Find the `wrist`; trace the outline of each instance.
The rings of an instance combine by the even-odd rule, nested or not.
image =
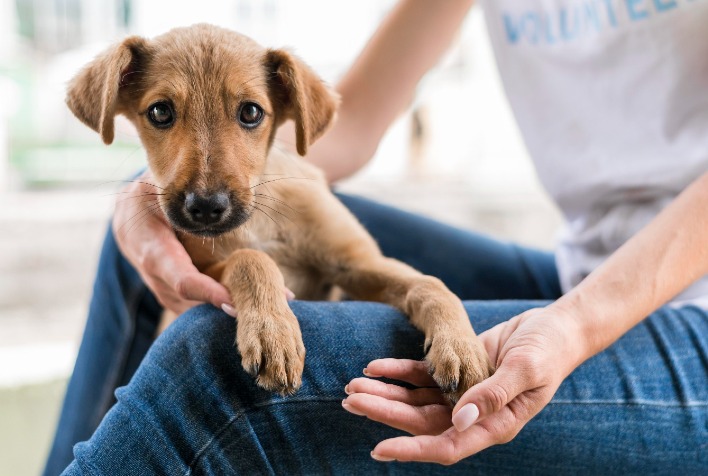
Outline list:
[[[595,342],[595,331],[591,325],[592,321],[581,304],[573,299],[566,299],[565,296],[545,307],[546,314],[553,320],[554,327],[560,335],[561,340],[565,345],[563,360],[565,376],[569,374],[582,363],[597,353]]]

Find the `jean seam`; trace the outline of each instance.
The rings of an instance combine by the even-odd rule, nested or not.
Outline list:
[[[676,403],[672,402],[645,401],[639,400],[630,400],[626,401],[620,400],[553,400],[547,405],[611,405],[634,406],[649,406],[660,407],[685,408],[708,407],[708,401],[688,402],[680,402]]]
[[[341,401],[344,397],[330,397],[315,396],[311,397],[301,397],[296,399],[278,400],[272,400],[251,405],[251,409],[243,410],[244,413],[248,413],[252,409],[259,409],[267,407],[272,406],[283,404],[314,402],[337,402]]]
[[[670,407],[708,407],[708,401],[703,401],[679,402],[677,403],[671,402],[632,400],[553,400],[548,405],[556,404],[563,405],[622,405],[645,406]],[[314,397],[310,398],[300,398],[296,400],[291,399],[279,401],[271,401],[251,405],[253,409],[259,409],[282,404],[291,404],[311,402],[339,402],[341,398],[331,398]],[[241,413],[246,414],[252,409],[247,410],[243,410]]]
[[[251,405],[251,408],[242,410],[237,413],[226,422],[203,447],[199,449],[190,463],[187,470],[183,475],[190,476],[204,454],[206,454],[210,447],[216,441],[239,419],[246,416],[251,410],[266,408],[272,406],[283,404],[290,404],[312,402],[339,402],[341,398],[332,398],[315,397],[311,398],[303,398],[275,401],[264,402]]]
[[[189,476],[201,457],[206,453],[211,445],[235,422],[240,418],[246,416],[250,411],[283,404],[294,404],[312,402],[339,402],[340,398],[333,398],[313,397],[311,398],[303,398],[265,402],[253,404],[250,409],[244,409],[231,418],[227,422],[197,453],[190,464],[185,476]],[[645,406],[664,407],[685,408],[708,407],[708,402],[695,402],[679,403],[663,402],[641,401],[621,401],[599,400],[559,400],[551,401],[547,406],[556,405],[616,405]]]
[[[235,422],[245,415],[245,411],[240,411],[233,416],[212,436],[210,440],[203,445],[197,452],[188,465],[187,470],[183,475],[187,476],[191,475],[196,466],[200,461],[202,457],[208,450],[211,445]]]

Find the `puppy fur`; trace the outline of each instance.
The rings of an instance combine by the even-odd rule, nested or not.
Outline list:
[[[374,240],[330,191],[321,171],[305,161],[272,146],[276,129],[286,120],[295,121],[297,153],[304,155],[311,144],[322,135],[334,119],[338,97],[303,62],[286,51],[263,48],[244,35],[205,24],[173,30],[152,40],[132,36],[107,50],[79,72],[68,87],[67,104],[76,116],[110,144],[114,137],[114,117],[121,113],[136,126],[147,155],[159,203],[198,269],[225,284],[238,310],[236,342],[244,369],[255,376],[260,387],[285,394],[294,392],[300,387],[305,351],[297,321],[282,292],[287,285],[300,299],[325,300],[336,286],[353,298],[389,303],[408,315],[412,324],[425,334],[424,347],[432,376],[453,403],[471,386],[489,376],[494,369],[483,346],[474,333],[460,300],[436,278],[425,276],[405,264],[382,256]],[[227,210],[217,224],[192,224],[186,211],[188,194],[215,195],[228,198]],[[150,107],[159,102],[170,104],[175,121],[167,128],[156,127],[149,119]],[[247,128],[236,118],[245,103],[254,103],[264,110],[263,120],[255,127]]]

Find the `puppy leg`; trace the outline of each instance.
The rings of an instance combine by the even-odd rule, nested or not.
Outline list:
[[[305,350],[298,322],[288,305],[283,291],[285,286],[282,274],[271,258],[263,252],[243,249],[237,251],[230,255],[225,264],[221,280],[230,292],[238,313],[236,343],[242,358],[242,364],[245,370],[257,378],[258,385],[265,389],[283,394],[293,393],[300,387],[305,355]]]
[[[338,284],[358,299],[373,300],[393,305],[409,316],[411,323],[425,334],[424,350],[431,375],[453,405],[467,389],[491,375],[493,366],[483,345],[474,332],[467,315],[460,301],[439,279],[421,274],[403,263],[380,256],[373,256],[366,260],[359,260],[340,267],[341,271],[336,278]]]
[[[393,305],[409,316],[411,323],[425,334],[425,351],[431,374],[451,402],[456,402],[468,388],[486,378],[493,372],[493,366],[483,345],[474,332],[467,315],[459,299],[438,279],[424,275],[399,261],[383,257],[375,242],[347,209],[324,189],[316,198],[310,196],[309,207],[304,214],[310,222],[310,229],[317,230],[301,242],[302,251],[323,273],[328,281],[339,286],[355,299],[379,301]]]

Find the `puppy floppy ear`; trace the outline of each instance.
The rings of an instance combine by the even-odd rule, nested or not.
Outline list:
[[[282,114],[286,117],[294,120],[296,129],[296,140],[297,152],[301,155],[305,155],[309,146],[323,134],[332,123],[338,106],[339,99],[335,92],[328,88],[318,76],[303,62],[286,51],[280,50],[268,50],[266,54],[266,67],[269,75],[268,80],[276,104],[280,105]]]
[[[146,40],[139,37],[129,37],[121,43],[110,48],[98,56],[78,73],[69,83],[66,100],[68,106],[77,118],[92,129],[100,134],[105,144],[111,144],[114,138],[114,116],[120,112],[120,97],[121,89],[136,79],[129,76],[137,70],[140,57],[146,51]]]

